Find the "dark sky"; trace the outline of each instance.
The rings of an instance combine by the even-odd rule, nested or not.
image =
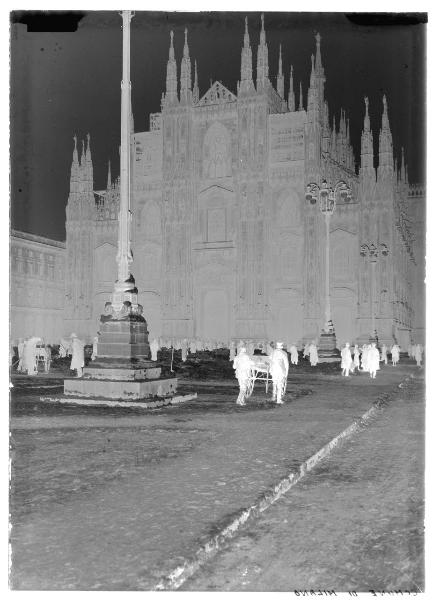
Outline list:
[[[65,207],[67,202],[74,132],[81,138],[90,131],[96,190],[105,188],[107,174],[107,160],[111,159],[113,177],[119,174],[121,51],[121,18],[117,12],[92,12],[77,14],[31,13],[25,11],[12,13],[11,39],[11,227],[60,240],[65,240]],[[423,15],[346,15],[342,13],[275,13],[264,13],[269,53],[269,73],[274,85],[277,71],[279,43],[283,44],[283,64],[287,88],[290,63],[294,66],[296,97],[302,79],[305,105],[310,71],[310,55],[315,49],[314,33],[318,31],[322,34],[322,59],[327,79],[325,90],[331,116],[336,113],[338,125],[340,107],[344,108],[350,120],[351,139],[358,159],[364,109],[363,95],[369,95],[371,120],[377,146],[382,107],[382,94],[387,94],[395,152],[405,146],[410,182],[423,182],[425,178],[425,27]],[[245,13],[173,13],[137,12],[132,20],[131,65],[132,97],[135,131],[148,129],[149,112],[159,112],[161,95],[164,88],[170,29],[175,31],[175,49],[180,71],[184,27],[188,26],[188,38],[191,58],[198,63],[200,94],[204,93],[212,80],[220,80],[236,94],[236,83],[240,76],[240,61]],[[248,13],[254,64],[260,27],[260,13]]]

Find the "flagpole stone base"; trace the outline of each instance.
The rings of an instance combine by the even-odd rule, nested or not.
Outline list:
[[[341,355],[336,346],[336,338],[335,333],[332,328],[332,330],[328,332],[322,331],[319,340],[318,351],[319,363],[328,362],[337,362],[341,360]]]
[[[116,313],[108,302],[106,306],[106,314],[101,316],[99,337],[96,360],[83,369],[83,376],[79,378],[65,378],[64,383],[64,396],[92,399],[107,399],[121,401],[136,401],[144,399],[160,399],[174,396],[177,389],[177,378],[163,375],[161,365],[150,360],[147,323],[140,311],[131,309],[131,302],[125,301],[121,310]]]

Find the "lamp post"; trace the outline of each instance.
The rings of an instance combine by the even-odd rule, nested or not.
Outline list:
[[[375,322],[375,309],[376,287],[376,277],[375,268],[379,255],[385,257],[389,254],[389,250],[387,244],[381,243],[368,242],[361,245],[360,251],[360,255],[366,259],[368,259],[370,263],[370,305],[371,327],[371,335],[372,339],[377,340],[377,334]]]
[[[345,202],[349,202],[352,198],[350,187],[345,181],[339,180],[334,187],[331,187],[324,179],[320,186],[316,183],[308,183],[305,195],[306,201],[313,205],[319,200],[319,208],[325,219],[326,237],[325,260],[325,320],[324,331],[327,335],[333,331],[333,327],[331,315],[330,273],[330,220],[335,208],[336,200],[339,198]]]

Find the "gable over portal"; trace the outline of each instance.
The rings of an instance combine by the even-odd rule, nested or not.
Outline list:
[[[205,106],[226,103],[235,102],[237,99],[235,95],[229,90],[220,82],[216,81],[202,97],[197,104],[197,106]]]

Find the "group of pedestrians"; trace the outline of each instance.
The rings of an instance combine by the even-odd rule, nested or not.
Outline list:
[[[18,355],[18,361],[17,372],[29,375],[36,375],[38,372],[39,361],[43,363],[44,372],[48,372],[50,368],[51,358],[51,347],[45,344],[41,337],[31,336],[27,338],[20,338],[17,345]]]
[[[386,344],[381,344],[380,353],[375,341],[368,344],[364,344],[360,349],[356,343],[352,349],[347,341],[341,352],[341,367],[343,376],[349,376],[349,372],[361,371],[369,373],[371,378],[375,378],[378,370],[380,370],[380,361],[387,365],[388,363],[388,352],[390,352],[392,365],[395,367],[399,363],[401,350],[399,345],[395,342],[389,350]],[[416,360],[418,366],[421,366],[422,360],[422,346],[418,344],[416,345],[410,345],[408,349],[408,355]]]

